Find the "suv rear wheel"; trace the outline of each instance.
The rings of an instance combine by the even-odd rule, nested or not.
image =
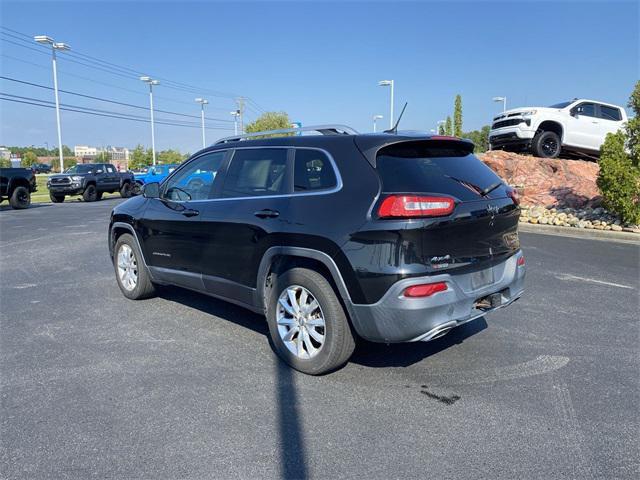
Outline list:
[[[272,342],[275,352],[292,367],[304,373],[315,375],[326,373],[345,364],[354,351],[355,343],[347,317],[331,285],[324,276],[315,271],[303,268],[293,268],[277,276],[270,294],[267,317]]]
[[[28,208],[31,202],[29,190],[23,186],[16,186],[10,198],[10,204],[13,209],[24,209]]]
[[[560,154],[561,148],[561,141],[559,136],[555,132],[549,131],[543,131],[536,134],[532,141],[532,148],[534,155],[543,158],[556,158]]]
[[[147,298],[151,296],[155,293],[155,288],[152,282],[149,274],[142,260],[142,255],[133,236],[129,234],[122,234],[118,239],[114,248],[114,256],[113,261],[118,284],[123,294],[130,299],[135,300]]]

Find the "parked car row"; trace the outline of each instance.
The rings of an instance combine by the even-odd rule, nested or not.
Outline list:
[[[506,111],[494,118],[489,135],[489,141],[492,149],[500,149],[516,151],[528,151],[536,156],[544,158],[556,158],[562,153],[576,153],[586,156],[597,157],[607,134],[616,132],[622,128],[627,119],[626,111],[620,106],[587,99],[575,99],[544,107],[524,107]]]

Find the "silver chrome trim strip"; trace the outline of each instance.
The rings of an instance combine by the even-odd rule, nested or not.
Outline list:
[[[196,204],[204,202],[212,202],[236,200],[251,200],[262,199],[283,198],[299,196],[305,196],[326,195],[336,193],[343,188],[343,181],[336,163],[330,152],[322,148],[314,147],[309,147],[285,146],[242,146],[228,149],[233,151],[234,156],[236,150],[261,149],[280,149],[291,150],[289,149],[314,150],[319,151],[325,154],[329,160],[336,176],[336,186],[329,189],[318,190],[313,192],[292,193],[272,195],[239,197],[222,197],[210,199],[196,200],[187,201],[191,204]],[[170,200],[175,203],[186,203],[186,202]],[[228,164],[234,160],[232,156]]]

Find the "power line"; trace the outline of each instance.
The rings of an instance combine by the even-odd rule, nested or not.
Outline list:
[[[91,99],[99,101],[106,102],[143,110],[148,111],[150,108],[132,104],[103,98],[80,93],[62,89],[57,91],[64,93]],[[53,90],[53,88],[47,86],[13,78],[4,76],[0,76],[0,79],[2,79],[18,83],[45,89],[49,90]],[[157,109],[153,111],[179,116],[198,119],[202,118],[199,116]],[[222,119],[210,117],[204,117],[208,120],[229,123],[233,123],[233,120]]]
[[[127,120],[145,123],[150,123],[150,120],[139,118],[132,118],[119,115],[94,112],[65,107],[60,107],[60,110],[68,111],[90,115]],[[55,108],[54,105],[43,104],[47,102],[33,98],[35,102],[9,98],[0,98],[0,100],[48,108]],[[164,125],[194,128],[201,128],[199,125],[193,125],[167,122],[164,120],[156,120],[155,123]],[[232,130],[229,126],[220,127],[215,127],[207,126],[206,129],[213,130]],[[5,95],[7,94],[0,93],[0,95]],[[36,102],[42,102],[44,103],[34,103]]]

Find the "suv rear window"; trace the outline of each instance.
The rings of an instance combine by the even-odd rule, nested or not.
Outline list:
[[[295,149],[295,156],[294,179],[294,192],[301,192],[326,189],[335,187],[337,183],[336,176],[330,161],[324,153],[318,150],[310,149]]]
[[[377,157],[377,170],[382,181],[383,193],[435,193],[451,195],[463,201],[479,199],[478,191],[489,188],[502,180],[475,156],[462,147],[448,146],[428,141],[408,142],[389,146],[380,150]]]

